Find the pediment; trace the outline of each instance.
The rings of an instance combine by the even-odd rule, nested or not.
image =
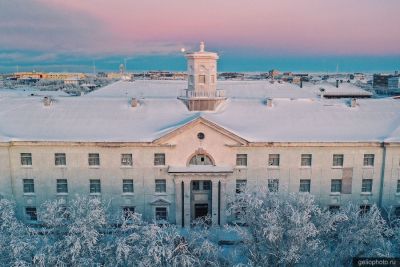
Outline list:
[[[154,140],[153,143],[158,144],[167,144],[169,140],[186,132],[195,127],[199,125],[209,128],[216,132],[233,141],[239,145],[247,145],[249,142],[245,139],[227,130],[219,125],[208,120],[202,117],[198,117],[194,119],[173,130]]]
[[[171,202],[163,198],[158,198],[153,201],[149,203],[152,205],[157,206],[168,206],[172,203]]]

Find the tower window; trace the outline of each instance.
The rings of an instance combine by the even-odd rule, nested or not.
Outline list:
[[[205,84],[206,82],[206,76],[204,75],[199,75],[199,83],[201,83]]]

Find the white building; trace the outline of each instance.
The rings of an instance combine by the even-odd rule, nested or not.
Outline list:
[[[90,195],[110,202],[111,209],[116,212],[129,209],[141,213],[145,219],[165,219],[186,228],[195,217],[211,214],[213,224],[223,224],[236,218],[226,215],[227,204],[244,185],[250,188],[266,187],[284,197],[290,192],[310,192],[323,207],[335,208],[350,200],[364,207],[375,203],[386,208],[400,206],[400,101],[392,99],[335,100],[320,98],[318,88],[296,86],[291,84],[270,84],[264,81],[250,82],[216,82],[216,54],[205,52],[203,44],[199,52],[188,54],[189,82],[187,89],[182,81],[152,81],[118,82],[79,98],[57,97],[50,101],[32,97],[0,97],[0,195],[17,200],[18,215],[29,220],[34,220],[41,204],[46,200],[63,199],[66,203],[77,194]]]

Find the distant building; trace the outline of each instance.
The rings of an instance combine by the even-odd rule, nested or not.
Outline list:
[[[399,89],[399,79],[400,79],[399,75],[385,74],[374,74],[373,77],[373,88],[377,93],[386,94],[390,94],[395,93],[392,91],[395,91]]]
[[[269,71],[269,76],[270,78],[274,78],[280,75],[280,72],[278,71],[279,70],[273,69]]]

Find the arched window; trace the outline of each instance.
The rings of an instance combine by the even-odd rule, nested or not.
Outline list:
[[[213,165],[212,159],[208,156],[204,154],[196,154],[198,155],[193,156],[190,161],[189,164],[190,165]]]

